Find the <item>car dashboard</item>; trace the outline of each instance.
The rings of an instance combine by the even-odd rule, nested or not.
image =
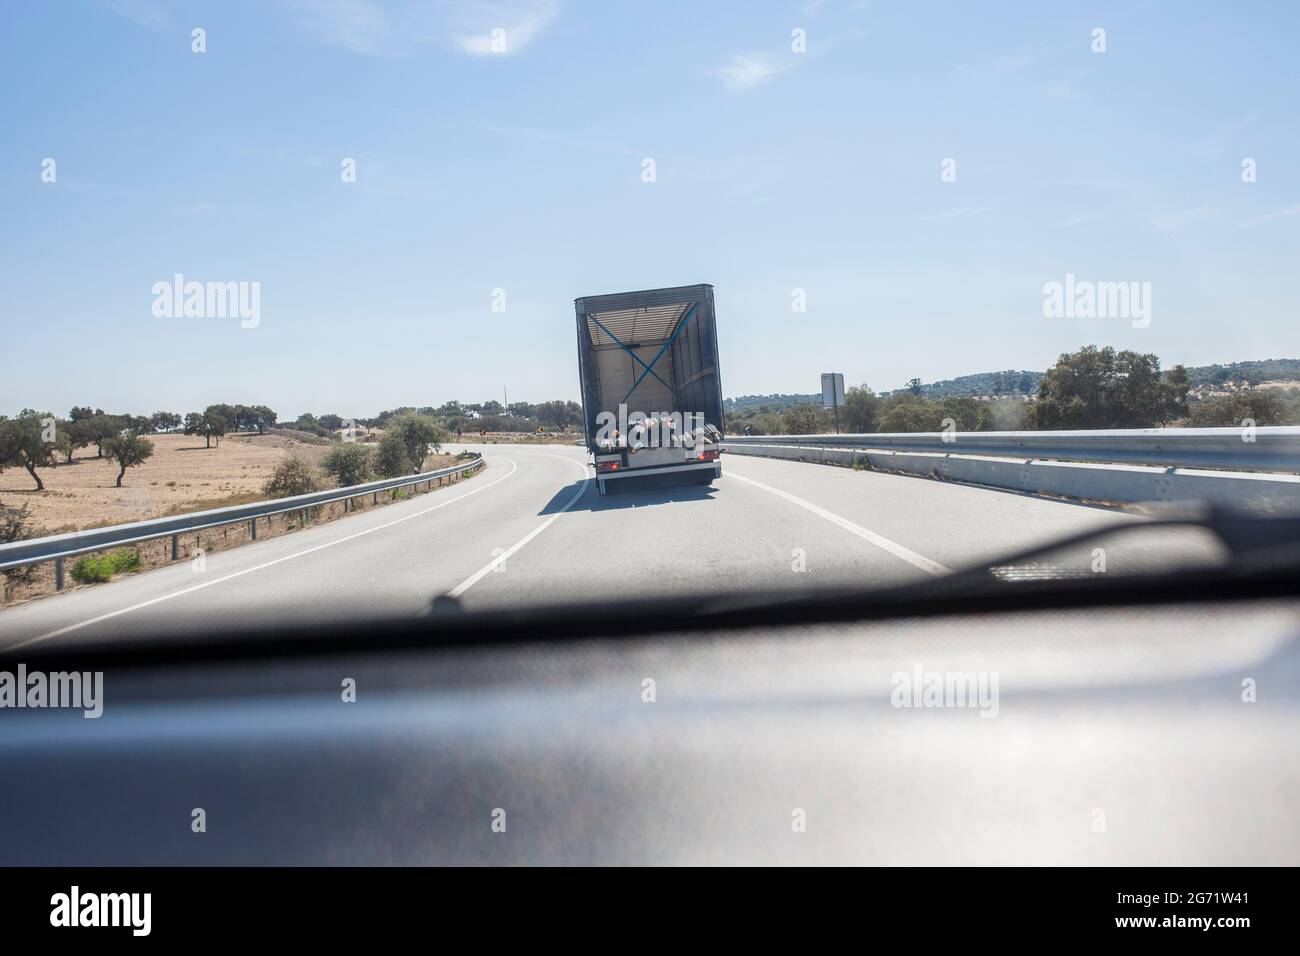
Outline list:
[[[1300,752],[1295,745],[1300,703],[1300,600],[1276,596],[1256,599],[1016,609],[614,635],[514,628],[509,640],[440,639],[435,627],[421,638],[388,645],[374,628],[357,628],[352,638],[286,649],[268,638],[188,648],[160,640],[134,656],[86,648],[25,666],[103,670],[103,714],[24,709],[1,714],[0,759],[8,770],[2,862],[9,865],[732,864],[877,864],[1294,865],[1300,861]]]

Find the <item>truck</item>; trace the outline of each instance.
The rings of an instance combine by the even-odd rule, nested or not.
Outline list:
[[[624,480],[668,476],[685,483],[708,484],[721,477],[720,443],[724,435],[723,400],[720,378],[713,287],[707,283],[688,286],[582,297],[575,299],[580,387],[587,449],[591,452],[599,493],[605,496],[608,487],[626,487]]]

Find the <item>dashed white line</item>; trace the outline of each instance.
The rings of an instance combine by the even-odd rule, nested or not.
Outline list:
[[[422,516],[485,490],[511,477],[517,469],[517,463],[511,459],[503,459],[511,464],[511,470],[501,477],[472,489],[464,494],[394,520],[236,572],[73,624],[8,646],[6,651],[25,647],[178,597],[338,545]]]
[[[545,530],[574,505],[589,488],[589,484],[585,480],[566,503],[555,513],[521,539],[447,593],[448,597],[457,598],[487,575],[493,571]],[[587,466],[564,456],[541,453],[535,453],[568,461],[578,466],[586,478]]]
[[[753,479],[738,474],[734,471],[728,471],[727,477],[750,484],[784,499],[811,512],[905,561],[919,569],[936,576],[951,573],[951,569],[874,532],[801,498]]]

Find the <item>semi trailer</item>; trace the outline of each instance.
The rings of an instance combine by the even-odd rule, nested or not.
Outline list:
[[[575,300],[580,385],[587,447],[593,458],[599,493],[605,495],[608,487],[624,487],[625,480],[677,475],[684,482],[708,484],[721,476],[720,447],[724,426],[713,286],[701,285],[582,297]]]

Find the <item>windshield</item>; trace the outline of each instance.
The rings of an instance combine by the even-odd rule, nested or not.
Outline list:
[[[823,590],[887,591],[983,567],[999,582],[1054,586],[1228,566],[1233,550],[1207,529],[1152,520],[1213,510],[1273,519],[1300,511],[1300,343],[1293,266],[1300,252],[1295,10],[1139,5],[1090,11],[1053,5],[860,4],[377,3],[217,3],[180,6],[142,2],[6,5],[0,59],[11,92],[3,130],[5,328],[0,389],[0,642],[10,648],[141,631],[162,620],[235,628],[239,623],[436,615],[440,608],[533,610],[555,604],[816,594]],[[1015,557],[1063,538],[1069,547]]]

